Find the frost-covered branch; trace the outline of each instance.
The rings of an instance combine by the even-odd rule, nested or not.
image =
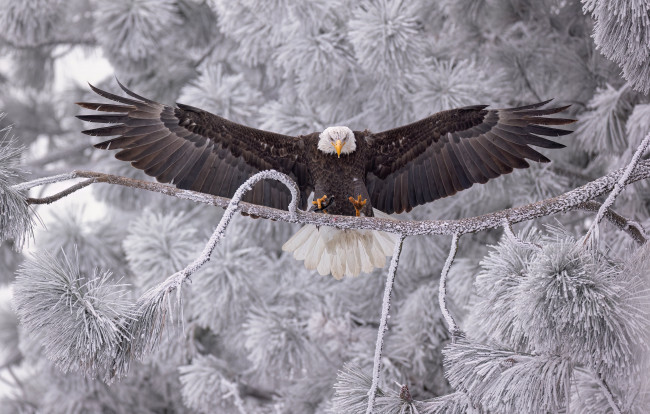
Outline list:
[[[191,263],[182,270],[170,276],[164,281],[148,290],[137,301],[137,317],[130,327],[133,339],[123,347],[123,352],[116,360],[114,370],[109,378],[126,374],[132,356],[141,358],[155,349],[163,331],[167,318],[172,316],[171,293],[175,291],[178,308],[182,311],[181,294],[181,288],[184,282],[207,262],[216,246],[225,236],[225,232],[230,222],[239,208],[240,199],[258,182],[265,179],[273,179],[283,183],[291,190],[292,196],[288,211],[295,213],[299,197],[296,184],[286,175],[273,170],[259,172],[252,176],[237,189],[218,225],[200,255]]]
[[[384,343],[384,335],[386,331],[389,316],[390,304],[390,300],[396,272],[398,265],[403,243],[405,236],[401,234],[395,245],[385,287],[382,305],[382,310],[380,324],[378,330],[374,360],[372,379],[372,383],[368,395],[369,399],[366,414],[372,414],[374,406],[381,368],[382,351]]]
[[[50,204],[87,186],[97,181],[95,178],[90,178],[74,185],[62,191],[51,196],[39,198],[27,198],[26,200],[28,204]]]
[[[578,209],[586,202],[594,199],[612,190],[625,169],[619,169],[582,186],[558,196],[522,206],[503,210],[479,216],[455,220],[431,220],[411,221],[376,218],[327,215],[297,210],[295,215],[287,211],[243,202],[239,204],[241,211],[247,214],[278,221],[295,222],[306,224],[324,225],[344,229],[349,228],[378,230],[402,234],[406,236],[432,234],[447,235],[471,233],[501,227],[504,219],[513,224],[537,218]],[[192,201],[226,208],[231,199],[180,189],[164,184],[133,179],[113,175],[87,171],[74,171],[74,172],[51,177],[47,177],[14,186],[14,189],[22,190],[46,184],[77,178],[96,178],[96,182],[100,182],[142,189]],[[650,160],[641,160],[629,176],[628,183],[650,178]]]
[[[503,225],[504,231],[507,237],[516,245],[522,248],[534,250],[540,250],[541,246],[537,244],[524,241],[515,235],[510,224],[507,220],[503,220]]]
[[[614,399],[613,393],[612,393],[610,388],[601,375],[597,373],[595,376],[597,380],[599,385],[602,389],[610,406],[612,409],[614,414],[621,414],[621,411]]]
[[[647,240],[647,235],[641,224],[636,221],[627,218],[621,215],[610,208],[605,211],[604,216],[609,222],[627,234],[636,242],[640,245],[643,245]],[[579,208],[586,211],[597,212],[601,209],[602,203],[593,200],[581,204]]]
[[[439,285],[439,304],[443,315],[448,325],[448,329],[453,339],[460,335],[461,331],[448,309],[447,302],[447,278],[451,266],[456,255],[458,246],[459,234],[454,234],[452,240],[449,254],[442,270]]]
[[[628,183],[629,185],[629,179],[641,157],[650,143],[650,132],[644,139],[637,149],[628,165],[623,173],[615,184],[614,188],[600,208],[595,219],[590,228],[585,236],[584,241],[588,240],[592,235],[607,211],[614,202],[616,198],[623,190]]]

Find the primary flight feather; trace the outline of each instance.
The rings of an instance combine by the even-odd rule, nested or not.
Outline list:
[[[543,137],[556,137],[572,132],[554,127],[576,122],[572,119],[547,117],[565,110],[568,106],[540,109],[550,101],[514,108],[489,110],[484,104],[439,112],[419,121],[383,132],[353,131],[343,126],[330,127],[325,130],[295,137],[248,127],[188,105],[167,106],[140,96],[120,84],[128,98],[90,86],[97,94],[119,104],[78,102],[81,107],[110,114],[78,115],[81,120],[111,125],[83,131],[87,135],[116,137],[96,144],[96,148],[120,150],[114,155],[160,181],[182,188],[230,198],[242,183],[261,170],[274,169],[293,177],[301,190],[301,209],[308,209],[308,196],[314,192],[313,209],[324,213],[353,216],[400,213],[502,175],[529,166],[527,161],[548,162],[547,158],[531,147],[560,148],[565,146]],[[395,238],[387,233],[368,230],[339,230],[309,225],[304,227],[283,246],[309,268],[339,278],[346,274],[354,276],[384,265],[386,256],[390,256]],[[291,195],[284,185],[275,181],[261,181],[242,200],[279,209],[288,209]]]

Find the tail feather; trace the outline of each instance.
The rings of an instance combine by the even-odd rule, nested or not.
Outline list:
[[[323,255],[325,251],[325,245],[324,241],[320,238],[316,238],[316,242],[312,253],[308,255],[305,259],[305,267],[310,270],[316,270],[323,259]]]
[[[318,273],[322,276],[324,276],[330,273],[330,264],[331,258],[327,250],[323,250],[322,256],[320,257],[320,261],[317,267],[317,269]]]
[[[290,251],[295,251],[311,236],[316,227],[310,224],[302,227],[283,245],[283,250]]]
[[[362,272],[366,273],[370,273],[374,267],[366,250],[365,243],[361,237],[357,242],[360,255],[361,268]]]
[[[397,239],[395,235],[389,233],[371,230],[361,230],[351,229],[341,230],[325,226],[317,227],[313,225],[307,225],[302,228],[283,245],[282,250],[293,253],[294,258],[305,261],[305,268],[312,270],[317,270],[319,274],[324,275],[330,273],[337,279],[341,279],[344,275],[357,276],[362,272],[369,273],[375,268],[383,268],[386,262],[386,256],[392,255],[394,245]]]

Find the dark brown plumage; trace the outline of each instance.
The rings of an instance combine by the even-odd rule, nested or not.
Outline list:
[[[354,131],[356,150],[338,157],[318,149],[319,133],[295,137],[255,129],[235,123],[197,108],[181,104],[174,108],[151,101],[132,92],[120,84],[122,88],[131,98],[115,95],[90,86],[96,93],[120,104],[78,103],[84,108],[112,114],[79,115],[83,121],[112,124],[108,126],[82,131],[92,136],[118,136],[95,145],[102,149],[120,149],[115,158],[126,161],[162,182],[169,182],[179,187],[230,198],[245,180],[260,170],[275,169],[291,176],[299,184],[302,199],[301,206],[306,209],[308,195],[313,191],[316,198],[326,195],[336,201],[326,209],[331,214],[355,215],[355,210],[347,197],[360,195],[369,200],[361,211],[372,217],[372,207],[389,214],[410,211],[413,207],[450,195],[518,168],[529,167],[527,159],[539,162],[549,162],[547,158],[530,147],[559,148],[564,146],[541,136],[559,136],[572,132],[553,127],[573,123],[572,119],[546,117],[562,111],[568,107],[539,109],[550,101],[511,109],[489,110],[484,106],[472,106],[440,112],[414,123],[379,133]],[[285,210],[290,200],[290,192],[276,181],[259,182],[243,200]]]

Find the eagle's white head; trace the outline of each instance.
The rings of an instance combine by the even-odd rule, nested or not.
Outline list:
[[[336,153],[339,158],[341,154],[346,154],[354,152],[356,149],[356,143],[353,131],[352,130],[344,126],[327,127],[319,136],[318,149],[325,153],[332,154]]]

